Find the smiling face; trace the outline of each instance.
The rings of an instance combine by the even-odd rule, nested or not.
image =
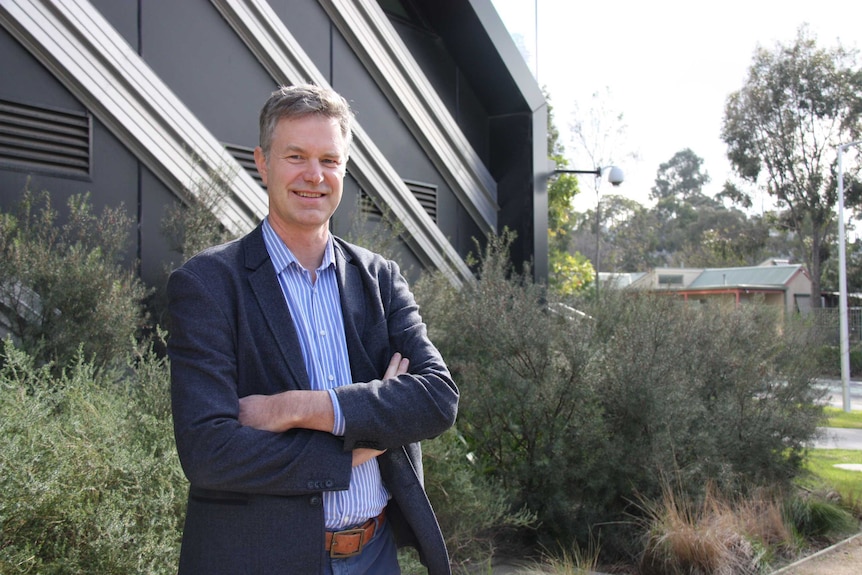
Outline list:
[[[347,158],[346,142],[337,119],[315,114],[293,118],[282,118],[273,132],[268,157],[264,157],[262,147],[255,148],[255,161],[267,190],[269,202],[269,220],[274,229],[283,239],[300,235],[310,238],[326,238],[328,233],[328,221],[341,201]]]

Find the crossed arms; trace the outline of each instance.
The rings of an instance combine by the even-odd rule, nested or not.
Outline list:
[[[333,429],[334,421],[334,412],[330,395],[327,391],[302,390],[293,390],[271,395],[254,394],[239,399],[239,422],[243,425],[262,430],[274,432],[282,432],[298,428],[327,432]],[[407,373],[410,361],[396,352],[392,357],[382,379],[388,379]],[[352,466],[357,466],[385,452],[385,450],[366,448],[354,448],[352,452]]]

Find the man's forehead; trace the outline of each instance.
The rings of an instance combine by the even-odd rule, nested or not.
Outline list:
[[[312,147],[327,149],[333,153],[345,154],[346,141],[337,120],[330,118],[310,116],[297,118],[282,118],[279,122],[274,135],[273,144],[280,148],[288,150],[305,150]]]

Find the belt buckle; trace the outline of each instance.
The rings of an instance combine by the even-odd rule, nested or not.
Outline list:
[[[335,532],[333,533],[332,542],[330,549],[330,557],[339,559],[352,557],[361,553],[365,543],[365,535],[366,531],[363,527]],[[344,553],[336,552],[336,541],[339,536],[351,536],[354,535],[359,535],[359,542],[355,551]]]

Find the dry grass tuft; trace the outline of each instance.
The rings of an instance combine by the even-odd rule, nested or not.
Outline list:
[[[764,559],[764,548],[777,549],[792,545],[794,535],[784,522],[780,499],[769,495],[741,500],[730,500],[719,496],[713,488],[708,487],[702,501],[695,503],[679,496],[666,484],[662,499],[655,503],[642,503],[648,525],[645,548],[642,554],[640,568],[643,575],[708,574],[757,574]]]

